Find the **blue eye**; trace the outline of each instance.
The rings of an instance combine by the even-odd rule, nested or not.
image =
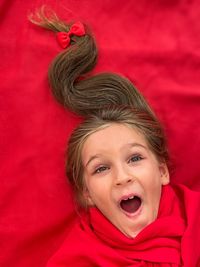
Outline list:
[[[140,155],[135,155],[131,157],[128,161],[128,163],[137,162],[143,159]]]
[[[105,171],[109,168],[105,166],[100,166],[100,167],[96,169],[94,173],[100,173]]]

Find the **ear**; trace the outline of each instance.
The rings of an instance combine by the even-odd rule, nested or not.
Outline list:
[[[85,188],[83,192],[83,198],[88,206],[94,206],[95,205],[93,201],[87,188]]]
[[[159,166],[161,181],[162,185],[166,185],[169,184],[170,180],[168,167],[167,167],[166,163],[161,163]]]

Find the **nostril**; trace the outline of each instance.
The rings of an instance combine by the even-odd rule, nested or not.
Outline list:
[[[122,181],[120,181],[116,182],[116,185],[119,186],[123,184],[130,183],[132,182],[132,179],[130,177],[129,179]]]

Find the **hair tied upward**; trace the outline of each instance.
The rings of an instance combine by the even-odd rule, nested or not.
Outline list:
[[[85,30],[84,26],[81,22],[77,22],[75,23],[71,26],[69,31],[68,32],[64,32],[62,31],[57,33],[57,40],[59,44],[63,49],[67,48],[70,44],[70,36],[73,35],[80,36],[84,36],[85,34]]]

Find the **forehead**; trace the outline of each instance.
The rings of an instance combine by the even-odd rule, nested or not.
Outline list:
[[[114,147],[119,148],[133,143],[140,144],[146,147],[147,147],[147,143],[145,137],[137,130],[128,125],[124,124],[116,123],[112,123],[106,127],[95,132],[88,136],[83,146],[83,153],[92,150],[92,152],[96,152],[93,150],[108,150],[114,146]]]

